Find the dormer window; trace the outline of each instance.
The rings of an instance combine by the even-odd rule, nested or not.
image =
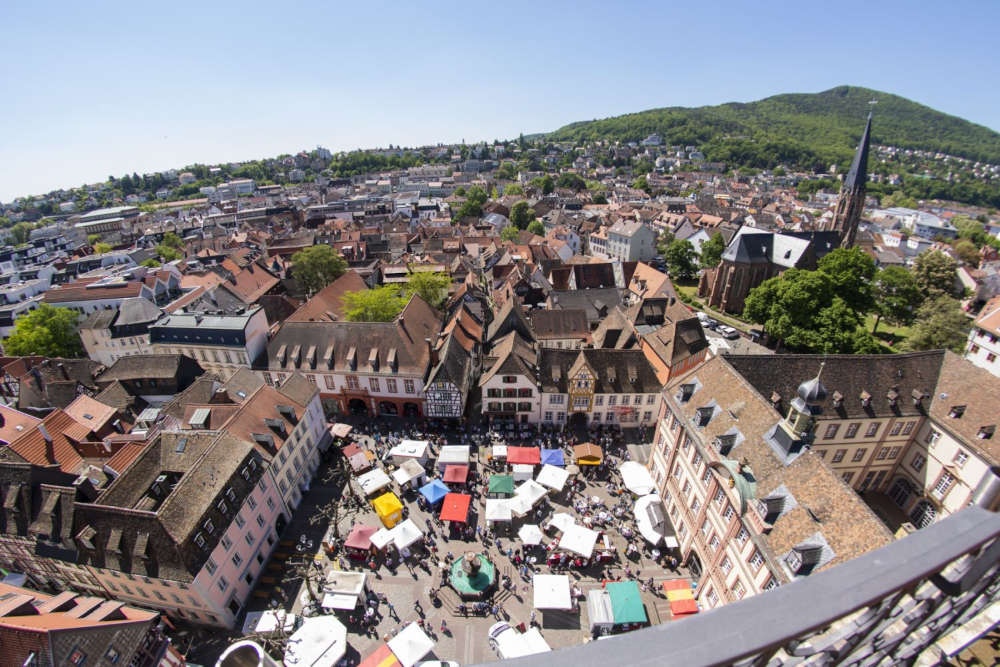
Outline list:
[[[951,408],[949,412],[949,418],[957,419],[962,417],[966,409],[967,405],[956,405]]]
[[[844,396],[839,391],[835,391],[832,396],[832,401],[833,407],[838,408],[842,406]]]
[[[996,425],[988,425],[980,428],[977,437],[980,439],[991,439],[995,431]]]
[[[226,504],[224,500],[220,500],[217,504],[217,508],[220,513],[225,514],[226,514],[228,510],[228,506]]]
[[[695,385],[692,383],[685,383],[680,386],[680,392],[677,397],[679,401],[683,403],[689,401],[695,390]]]
[[[204,538],[200,532],[194,536],[194,540],[195,544],[201,548],[205,548],[205,542]]]
[[[214,525],[210,519],[206,519],[203,525],[204,530],[209,534],[212,534],[214,531]]]
[[[236,494],[231,487],[230,488],[226,488],[225,493],[226,497],[232,502],[235,502],[236,498]]]
[[[871,403],[871,399],[872,397],[870,393],[866,391],[862,391],[859,397],[861,404],[865,408],[870,407]]]
[[[890,406],[895,407],[897,403],[899,397],[899,393],[895,389],[891,389],[887,392],[886,397]]]
[[[697,409],[696,423],[698,427],[704,427],[709,423],[714,413],[714,407],[702,407]]]
[[[731,433],[717,436],[714,440],[715,449],[723,456],[729,455],[729,453],[736,444],[737,434]]]

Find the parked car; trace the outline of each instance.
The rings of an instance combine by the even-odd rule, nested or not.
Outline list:
[[[727,325],[720,325],[717,330],[722,334],[724,338],[729,339],[734,339],[739,338],[740,334],[736,329]]]

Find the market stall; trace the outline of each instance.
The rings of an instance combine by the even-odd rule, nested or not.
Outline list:
[[[391,478],[380,468],[376,468],[356,478],[357,482],[364,496],[370,496],[378,492],[391,484]]]
[[[336,438],[345,438],[352,432],[353,428],[350,424],[342,423],[334,423],[329,428],[330,435]]]
[[[570,591],[570,583],[568,575],[534,574],[532,582],[533,590],[533,606],[537,609],[571,610],[573,607]]]
[[[678,543],[667,518],[666,511],[659,496],[655,494],[641,496],[636,502],[634,508],[634,514],[637,527],[640,533],[648,542],[654,546],[664,543],[669,547],[676,548]]]
[[[699,607],[692,590],[691,583],[683,579],[677,579],[663,582],[663,587],[666,593],[669,603],[672,620],[685,616],[698,613]]]
[[[517,516],[525,516],[547,493],[547,489],[535,481],[530,479],[525,481],[516,488],[514,496],[511,503],[512,512]]]
[[[655,484],[647,468],[638,462],[632,461],[625,461],[619,468],[623,483],[631,492],[637,495],[642,496],[653,493],[655,489]]]
[[[522,543],[527,546],[533,546],[541,544],[543,539],[543,534],[539,526],[532,524],[523,524],[518,532],[518,536]]]
[[[334,665],[344,656],[347,646],[347,628],[333,615],[324,615],[304,619],[302,625],[287,640],[284,656],[284,663],[290,665]]]
[[[344,542],[344,547],[346,552],[349,557],[357,560],[367,559],[371,553],[372,547],[371,537],[377,530],[377,528],[360,524],[355,524],[352,528]]]
[[[452,484],[459,484],[463,485],[468,481],[469,465],[446,465],[444,471],[442,478],[445,483]]]
[[[403,667],[412,667],[422,660],[434,648],[435,643],[417,623],[412,622],[405,626],[393,637],[386,643],[394,656]]]
[[[511,475],[501,474],[494,474],[489,479],[487,493],[488,497],[503,498],[508,498],[514,494],[514,480]]]
[[[445,469],[448,465],[461,465],[468,466],[470,462],[470,447],[466,445],[446,445],[441,447],[436,464],[439,471],[443,473]]]
[[[542,448],[540,451],[540,463],[544,465],[563,466],[565,465],[565,459],[563,449],[550,449]]]
[[[487,499],[485,506],[485,516],[488,526],[495,529],[498,522],[505,523],[509,523],[512,519],[511,499]]]
[[[576,554],[585,559],[589,559],[592,555],[599,536],[598,532],[575,523],[564,531],[559,541],[559,548]]]
[[[391,528],[397,524],[401,519],[403,506],[399,499],[395,494],[390,492],[382,495],[375,499],[372,503],[375,510],[381,521],[387,528]]]
[[[430,444],[428,441],[416,440],[404,440],[389,450],[389,454],[394,464],[401,465],[408,460],[413,460],[423,465],[429,460],[430,452]]]
[[[548,526],[556,529],[561,532],[565,532],[567,529],[575,524],[575,519],[572,515],[562,512],[554,514],[549,521]]]
[[[366,589],[367,573],[337,570],[333,570],[327,573],[323,586],[323,598],[320,605],[325,611],[340,610],[350,611],[356,608]]]
[[[468,512],[471,500],[471,496],[467,494],[453,493],[449,493],[443,498],[440,519],[446,521],[457,523],[466,523],[468,516]]]
[[[511,466],[511,477],[516,482],[522,482],[533,478],[535,466],[527,464],[516,464]]]
[[[376,650],[362,661],[360,663],[358,667],[401,667],[401,663],[396,658],[387,644],[381,644]]]
[[[610,597],[614,621],[616,629],[624,631],[631,630],[648,623],[648,618],[642,601],[638,583],[634,581],[607,582],[604,587]]]
[[[536,477],[536,481],[541,485],[557,492],[564,488],[569,476],[565,469],[549,464],[544,464]]]
[[[413,520],[409,518],[399,523],[389,530],[389,534],[392,541],[396,548],[400,550],[406,549],[423,538],[425,534]]]
[[[422,483],[426,475],[426,471],[418,461],[413,459],[409,459],[402,462],[397,470],[393,471],[391,475],[400,487],[406,487],[408,484],[415,488]]]
[[[277,610],[255,611],[247,612],[243,628],[243,634],[256,634],[266,637],[282,634],[286,636],[294,632],[299,617],[282,609]]]
[[[591,632],[595,636],[610,635],[614,629],[614,617],[610,594],[605,589],[595,589],[589,591],[587,595],[587,609]]]
[[[347,460],[352,469],[355,474],[366,470],[370,468],[372,464],[368,452],[364,450],[356,443],[352,443],[342,449],[342,453]]]
[[[516,464],[529,465],[538,465],[540,462],[540,447],[532,447],[508,446],[507,451],[507,462],[512,465]]]
[[[595,466],[600,464],[603,460],[603,451],[598,445],[591,443],[583,443],[576,445],[573,449],[574,459],[576,464],[586,466]]]
[[[419,489],[419,492],[431,506],[435,505],[443,500],[446,495],[450,493],[450,489],[439,479],[434,479]]]

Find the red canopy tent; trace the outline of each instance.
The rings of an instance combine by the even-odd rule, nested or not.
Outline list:
[[[465,465],[446,465],[443,476],[443,481],[447,483],[465,483],[467,480],[469,471],[469,467]]]
[[[469,508],[471,500],[471,496],[467,494],[449,493],[444,498],[440,518],[443,521],[466,522]]]
[[[528,447],[508,446],[507,453],[507,462],[512,465],[517,464],[537,465],[540,464],[540,447]]]
[[[369,550],[372,545],[370,537],[377,531],[377,528],[367,526],[360,524],[355,524],[352,528],[344,543],[345,547],[358,550]]]

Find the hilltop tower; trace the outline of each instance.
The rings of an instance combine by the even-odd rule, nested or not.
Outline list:
[[[832,229],[841,232],[841,247],[846,248],[853,247],[866,196],[867,168],[872,117],[871,111],[868,115],[866,126],[849,171],[843,182],[833,219]]]

